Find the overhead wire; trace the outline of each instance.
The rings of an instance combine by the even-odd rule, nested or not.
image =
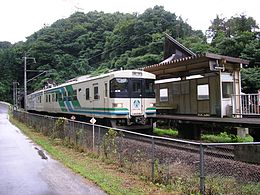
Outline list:
[[[102,52],[91,57],[86,59],[88,61],[92,59],[102,55],[106,53],[110,52],[120,47],[124,46],[129,43],[132,42],[137,39],[145,35],[152,35],[149,33],[144,33],[142,34],[138,36],[137,36],[131,40],[128,40],[122,43],[121,43],[114,47],[108,50]]]

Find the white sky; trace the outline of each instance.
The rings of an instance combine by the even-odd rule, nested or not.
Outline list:
[[[260,0],[203,0],[123,0],[0,0],[0,22],[1,26],[0,33],[0,41],[7,41],[14,43],[20,41],[25,41],[26,37],[41,29],[45,24],[49,25],[59,19],[68,17],[76,11],[81,11],[86,12],[94,10],[108,12],[115,12],[117,11],[126,13],[132,13],[134,12],[143,13],[145,9],[154,7],[156,5],[160,5],[164,6],[164,9],[182,17],[187,23],[191,25],[193,29],[205,31],[210,25],[210,21],[214,19],[218,14],[228,18],[242,13],[253,17],[259,25],[260,21]]]

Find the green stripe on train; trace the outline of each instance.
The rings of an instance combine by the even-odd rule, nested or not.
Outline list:
[[[151,108],[147,108],[146,110],[150,110],[155,111],[157,109],[154,107],[149,107]]]

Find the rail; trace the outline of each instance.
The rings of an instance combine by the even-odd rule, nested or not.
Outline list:
[[[246,94],[236,95],[232,95],[232,112],[233,116],[240,116],[238,117],[247,116],[260,116],[260,92],[256,94]]]

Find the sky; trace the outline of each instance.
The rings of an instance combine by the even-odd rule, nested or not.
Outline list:
[[[174,13],[179,16],[196,30],[206,31],[210,25],[212,20],[215,19],[217,14],[227,18],[242,14],[253,17],[259,26],[260,22],[260,0],[254,0],[192,0],[0,0],[0,22],[1,26],[0,31],[0,41],[8,41],[12,43],[20,41],[26,41],[26,37],[41,29],[46,25],[50,25],[59,19],[68,17],[76,11],[87,12],[96,10],[113,13],[114,12],[132,13],[136,12],[142,14],[147,8],[151,8],[157,5],[164,6],[165,10]]]

